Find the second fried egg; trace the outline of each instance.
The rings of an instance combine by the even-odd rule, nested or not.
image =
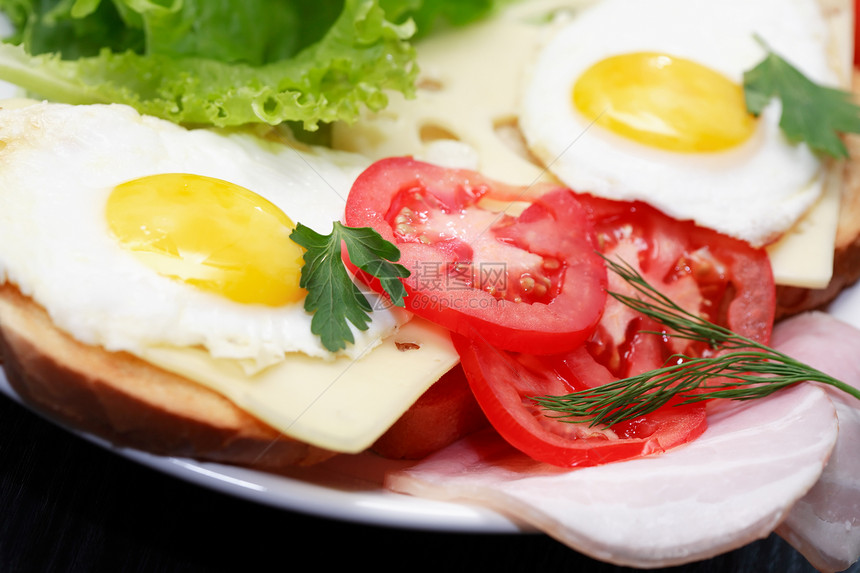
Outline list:
[[[758,64],[767,54],[757,37],[819,84],[838,84],[827,58],[827,29],[814,0],[728,0],[720,3],[685,0],[603,0],[578,16],[556,34],[539,53],[528,80],[519,121],[529,148],[558,178],[573,189],[615,199],[644,200],[678,219],[688,219],[760,246],[769,243],[794,224],[822,193],[823,164],[805,145],[788,142],[778,127],[781,105],[774,101],[758,119],[746,113],[742,85],[743,73]]]

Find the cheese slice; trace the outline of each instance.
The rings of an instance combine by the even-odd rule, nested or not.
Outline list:
[[[521,78],[550,23],[547,16],[557,13],[560,18],[590,4],[594,0],[530,0],[512,4],[493,18],[465,27],[436,32],[416,45],[419,68],[418,96],[411,100],[393,92],[387,108],[377,113],[368,112],[355,124],[335,124],[331,135],[334,147],[361,153],[375,159],[392,156],[411,155],[423,160],[449,163],[439,156],[440,144],[457,141],[477,151],[474,164],[455,166],[476,169],[491,178],[517,185],[528,185],[539,179],[551,179],[551,175],[530,158],[518,139],[517,121]]]
[[[491,19],[468,27],[451,29],[427,38],[416,46],[421,73],[418,82],[419,90],[416,98],[409,100],[392,93],[389,104],[382,112],[368,113],[356,124],[335,124],[332,134],[334,147],[362,153],[374,159],[392,156],[409,155],[438,164],[475,169],[487,176],[507,183],[527,186],[541,180],[553,181],[552,176],[530,156],[520,138],[517,123],[521,77],[542,43],[549,35],[549,28],[576,16],[576,12],[599,0],[529,0],[510,4]],[[831,279],[835,236],[839,207],[840,181],[832,178],[827,185],[824,195],[799,223],[782,240],[768,248],[777,284],[813,288],[825,287]],[[853,10],[847,0],[820,0],[831,31],[830,57],[845,86],[849,85],[853,38]],[[455,148],[455,142],[475,151],[471,154]]]
[[[767,248],[777,284],[807,288],[825,288],[832,278],[834,249],[838,224],[844,170],[841,162],[833,161],[828,165],[822,195],[810,211],[778,241]],[[853,73],[854,3],[844,0],[818,0],[827,21],[830,35],[828,47],[829,57],[843,87],[850,90]]]
[[[826,287],[832,278],[834,259],[834,248],[839,216],[842,179],[840,169],[831,169],[825,176],[822,194],[813,207],[786,233],[776,242],[767,247],[776,284],[815,289]]]
[[[419,318],[413,318],[394,334],[357,360],[342,358],[323,360],[298,354],[255,374],[247,374],[238,362],[227,359],[216,359],[200,348],[152,347],[139,352],[139,356],[150,363],[195,381],[223,395],[241,408],[288,436],[319,447],[343,453],[358,453],[368,448],[437,380],[460,361],[447,331]]]

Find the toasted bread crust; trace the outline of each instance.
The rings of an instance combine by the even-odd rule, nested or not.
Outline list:
[[[159,369],[127,353],[109,351],[80,343],[56,328],[45,311],[10,284],[0,285],[0,358],[11,385],[27,404],[54,420],[106,439],[119,446],[131,447],[162,455],[182,456],[273,470],[295,465],[309,465],[329,458],[335,454],[286,437],[238,408],[222,396],[194,382]]]

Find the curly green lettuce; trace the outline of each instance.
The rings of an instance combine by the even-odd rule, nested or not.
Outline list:
[[[376,111],[388,105],[387,90],[396,90],[412,97],[417,70],[414,48],[409,41],[415,34],[417,21],[428,27],[441,19],[457,24],[474,20],[490,12],[493,0],[315,0],[311,3],[304,0],[0,0],[0,10],[11,20],[16,32],[0,46],[0,79],[16,84],[35,96],[66,103],[124,103],[146,114],[185,124],[228,126],[255,123],[279,124],[286,121],[297,122],[314,131],[320,123],[355,120],[363,106]]]

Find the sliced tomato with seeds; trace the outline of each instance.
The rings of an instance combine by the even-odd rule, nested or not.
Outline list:
[[[536,460],[563,467],[586,467],[660,453],[696,438],[706,429],[705,405],[701,403],[663,408],[651,414],[610,427],[573,423],[552,417],[538,407],[530,398],[545,395],[562,395],[616,380],[615,376],[593,358],[584,347],[563,355],[547,356],[526,355],[502,351],[480,340],[454,335],[453,340],[474,395],[494,429],[511,445]]]
[[[685,443],[699,436],[706,428],[705,404],[667,405],[655,412],[612,427],[595,427],[563,421],[538,408],[531,398],[537,396],[559,396],[662,367],[676,352],[697,357],[715,352],[707,346],[671,336],[664,328],[609,297],[604,314],[586,343],[573,351],[550,356],[540,356],[502,351],[479,339],[455,335],[453,339],[474,394],[492,425],[508,442],[536,460],[567,467],[589,466],[658,453]],[[676,221],[645,204],[616,202],[579,195],[594,222],[601,251],[610,258],[620,258],[638,270],[649,282],[685,309],[760,342],[768,343],[774,315],[775,297],[771,266],[764,251],[687,222]],[[630,285],[610,273],[608,289],[634,295]]]
[[[764,249],[754,249],[747,243],[698,226],[688,221],[678,221],[644,203],[612,201],[581,195],[581,201],[589,211],[594,222],[601,252],[610,259],[620,259],[632,266],[654,287],[683,308],[744,336],[765,344],[769,342],[775,314],[775,285],[769,260]],[[664,337],[660,345],[653,345],[654,336],[640,332],[646,330],[666,331],[665,327],[655,324],[614,299],[609,298],[601,321],[587,344],[592,355],[620,378],[661,366],[673,354],[680,353],[695,356],[706,356],[714,352],[704,345],[675,337]],[[619,277],[610,273],[608,290],[625,294],[634,294],[632,287]],[[653,349],[646,352],[644,345]]]
[[[349,195],[345,211],[345,224],[352,227],[372,227],[401,250],[400,262],[410,270],[411,276],[405,280],[407,309],[462,335],[482,339],[497,348],[539,354],[565,352],[582,344],[592,332],[603,311],[605,300],[606,268],[596,251],[595,234],[588,214],[574,195],[564,188],[551,188],[517,216],[485,207],[487,200],[510,201],[524,194],[526,189],[500,184],[472,171],[443,168],[409,158],[390,158],[376,162],[357,178]],[[382,292],[377,281],[358,270],[357,275],[376,290]]]

